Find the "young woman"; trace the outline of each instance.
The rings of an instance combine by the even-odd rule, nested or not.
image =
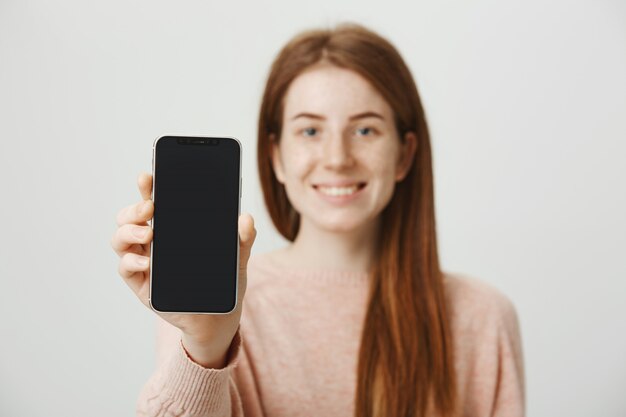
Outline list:
[[[509,298],[494,287],[474,277],[441,271],[438,260],[430,140],[424,113],[413,78],[399,53],[385,38],[357,24],[342,24],[331,30],[309,30],[298,35],[284,47],[272,65],[261,105],[258,130],[258,166],[265,203],[276,228],[291,244],[281,250],[250,256],[256,233],[251,215],[242,213],[239,223],[241,270],[238,308],[227,316],[158,314],[157,369],[140,393],[137,415],[216,416],[523,416],[525,405],[523,356],[517,313]],[[147,307],[149,246],[153,235],[146,221],[152,217],[151,177],[144,173],[138,178],[142,201],[120,211],[112,246],[121,257],[119,273]]]

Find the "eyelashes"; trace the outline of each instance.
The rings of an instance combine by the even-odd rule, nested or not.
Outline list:
[[[373,135],[375,133],[375,129],[371,127],[365,127],[356,129],[357,131],[360,130],[366,130],[366,129],[372,132],[373,133],[367,136],[369,136]]]
[[[366,130],[371,133],[361,135],[364,136],[373,136],[373,135],[378,133],[378,132],[375,128],[368,126],[364,127],[361,127],[354,130],[355,133],[361,131],[361,132]],[[309,127],[302,129],[298,132],[300,136],[308,137],[312,137],[311,131],[318,131],[318,129],[313,127]]]

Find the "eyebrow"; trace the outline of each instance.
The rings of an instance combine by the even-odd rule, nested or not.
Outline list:
[[[383,116],[375,112],[371,111],[366,111],[349,117],[350,121],[368,117],[373,117],[378,118],[382,120],[385,120]],[[299,117],[306,117],[321,120],[326,120],[323,116],[311,113],[299,113],[290,120],[294,120]]]

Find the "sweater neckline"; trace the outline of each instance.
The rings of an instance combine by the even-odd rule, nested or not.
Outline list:
[[[276,276],[287,278],[293,277],[298,280],[302,280],[314,282],[322,284],[336,284],[359,285],[366,284],[370,279],[370,273],[366,271],[354,271],[334,269],[323,269],[325,268],[309,269],[286,266],[278,263],[266,253],[255,254],[251,255],[249,263],[254,263],[259,267],[271,273]]]

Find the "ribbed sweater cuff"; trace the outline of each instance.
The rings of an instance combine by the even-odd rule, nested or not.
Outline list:
[[[184,349],[181,338],[177,351],[168,364],[164,373],[167,379],[162,384],[163,393],[176,404],[179,412],[188,415],[207,415],[211,413],[222,413],[230,409],[231,403],[229,388],[230,371],[238,363],[241,344],[241,336],[239,327],[229,348],[226,366],[220,369],[205,368],[192,360]]]

